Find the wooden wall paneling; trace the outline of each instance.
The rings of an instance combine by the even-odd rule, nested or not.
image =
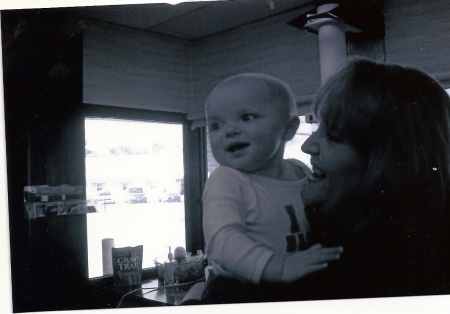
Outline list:
[[[14,312],[45,311],[77,308],[85,300],[75,298],[86,279],[87,265],[86,215],[50,217],[27,221],[24,216],[23,189],[25,185],[58,184],[84,185],[84,125],[80,113],[82,102],[82,34],[77,32],[78,19],[63,10],[48,11],[44,10],[24,11],[2,11],[2,34],[7,34],[3,54],[7,63],[4,73],[5,101],[8,195],[9,209],[13,306]]]
[[[450,22],[449,18],[450,14],[450,2],[446,0],[434,0],[430,1],[414,0],[385,0],[385,24],[386,34],[385,43],[387,60],[414,66],[419,68],[435,76],[450,72]]]
[[[185,41],[109,24],[88,21],[84,31],[83,82],[83,99],[85,103],[136,108],[159,110],[184,113],[188,111],[191,91],[190,54],[190,43]]]

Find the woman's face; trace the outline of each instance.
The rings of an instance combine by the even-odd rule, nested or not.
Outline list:
[[[355,209],[356,205],[362,194],[362,186],[363,180],[366,170],[366,163],[354,148],[346,141],[329,132],[324,124],[320,124],[318,130],[311,135],[302,146],[303,151],[311,155],[312,173],[308,178],[308,180],[302,192],[302,197],[306,207],[314,208],[314,214],[311,218],[319,219],[323,223],[325,228],[336,228],[340,231],[347,231],[354,230],[357,226],[361,219],[359,209]]]

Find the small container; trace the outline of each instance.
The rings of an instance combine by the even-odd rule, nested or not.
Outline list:
[[[197,280],[204,278],[204,256],[192,256],[188,254],[185,261],[180,263],[176,260],[171,261],[173,265],[167,265],[171,263],[163,257],[154,259],[155,264],[158,276],[158,279],[162,281],[166,284],[166,281],[170,283],[172,278],[171,273],[173,269],[173,281],[180,283],[184,283]]]
[[[175,281],[174,275],[176,267],[177,267],[177,262],[165,262],[164,265],[164,284],[167,285],[173,285]]]

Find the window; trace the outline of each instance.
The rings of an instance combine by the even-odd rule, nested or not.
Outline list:
[[[314,123],[305,123],[305,116],[304,116],[299,116],[300,120],[300,126],[297,131],[296,134],[292,140],[286,143],[284,158],[294,158],[300,160],[304,163],[311,168],[310,155],[305,153],[301,149],[301,147],[306,140],[313,132],[317,130],[318,125]]]
[[[155,267],[153,259],[167,255],[168,247],[186,246],[184,192],[183,135],[183,123],[148,122],[114,119],[96,118],[85,118],[86,166],[86,189],[87,199],[95,203],[98,212],[87,216],[89,278],[103,276],[102,251],[102,238],[114,238],[116,247],[143,245],[143,268]]]

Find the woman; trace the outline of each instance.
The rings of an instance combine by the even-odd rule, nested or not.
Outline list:
[[[349,61],[346,66],[327,81],[317,94],[313,106],[314,112],[319,121],[319,127],[302,146],[303,151],[311,155],[312,172],[302,192],[303,199],[318,242],[328,246],[342,246],[344,250],[340,260],[331,263],[327,269],[305,278],[299,291],[302,299],[319,299],[398,296],[450,293],[448,218],[450,197],[450,100],[444,89],[433,79],[417,69],[391,64],[385,64],[359,58]]]

